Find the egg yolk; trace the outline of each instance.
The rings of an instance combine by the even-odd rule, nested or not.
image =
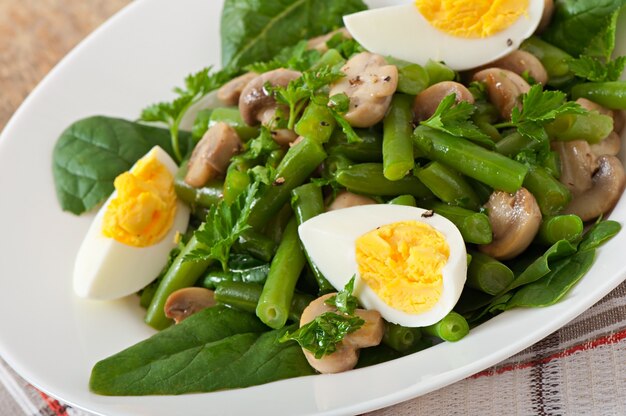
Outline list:
[[[441,296],[443,287],[442,269],[448,261],[450,250],[444,236],[430,225],[416,221],[403,221],[382,226],[363,235],[356,240],[356,260],[361,278],[385,303],[394,308],[412,314],[417,314],[430,310],[437,302]]]
[[[454,36],[469,38],[480,38],[492,35],[512,25],[528,9],[528,0],[478,0],[474,1],[458,0],[416,0],[416,5],[421,13],[429,23],[439,30]]]
[[[128,245],[138,247],[144,247],[152,245],[160,241],[167,233],[172,226],[176,211],[176,198],[173,183],[173,176],[165,166],[153,154],[138,161],[132,170],[121,174],[115,179],[114,184],[117,191],[117,197],[111,200],[103,218],[103,234],[107,237]]]

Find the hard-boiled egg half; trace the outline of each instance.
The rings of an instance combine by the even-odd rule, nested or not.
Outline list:
[[[354,294],[365,308],[378,310],[387,321],[410,327],[423,327],[437,322],[450,312],[460,297],[466,279],[467,267],[466,249],[460,231],[446,218],[423,209],[404,206],[380,204],[354,207],[324,213],[300,224],[299,235],[310,258],[334,287],[339,290],[356,274]]]
[[[521,42],[531,36],[540,22],[544,6],[544,0],[488,0],[470,1],[448,0],[417,0],[398,5],[373,9],[345,16],[344,21],[346,27],[353,37],[369,51],[424,65],[430,59],[443,62],[454,70],[464,70],[478,67],[500,58],[518,48]]]
[[[177,165],[164,150],[156,146],[134,164],[132,168],[115,179],[115,190],[96,215],[77,254],[74,271],[74,290],[79,296],[92,299],[107,300],[123,297],[136,292],[151,282],[158,274],[164,265],[170,250],[175,246],[178,235],[186,231],[189,218],[189,208],[176,198],[173,183]]]

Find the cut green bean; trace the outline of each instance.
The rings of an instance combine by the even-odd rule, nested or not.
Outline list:
[[[535,36],[532,36],[521,44],[520,49],[524,50],[532,54],[540,60],[546,70],[549,78],[548,85],[559,88],[565,85],[574,79],[574,76],[570,69],[569,62],[574,58],[564,51],[546,42]]]
[[[241,140],[246,141],[259,135],[259,127],[252,127],[245,123],[242,118],[239,109],[236,107],[221,107],[213,109],[209,119],[208,126],[209,128],[219,122],[224,122],[230,125],[237,133]]]
[[[228,204],[232,204],[242,192],[244,192],[247,187],[250,183],[250,178],[246,172],[238,169],[235,165],[231,165],[228,170],[224,182],[224,188],[223,193],[224,201]]]
[[[452,342],[458,341],[464,337],[469,333],[469,326],[465,318],[459,314],[453,311],[452,311],[440,321],[432,325],[422,328],[423,332],[431,336],[437,337],[445,341]]]
[[[282,238],[282,236],[287,225],[293,214],[292,208],[289,203],[285,203],[285,204],[268,222],[265,227],[265,235],[277,244],[279,244]]]
[[[444,64],[440,62],[429,59],[424,67],[428,75],[429,79],[429,86],[444,81],[451,81],[456,78],[456,74],[454,70]]]
[[[524,181],[524,187],[533,194],[540,209],[543,215],[554,215],[559,212],[567,206],[571,199],[571,194],[568,188],[561,183],[545,169],[539,166],[530,165],[529,169]]]
[[[483,244],[489,244],[493,239],[491,225],[486,214],[473,211],[463,208],[429,200],[420,202],[418,205],[426,209],[431,209],[436,213],[450,220],[459,230],[463,238],[466,243]]]
[[[472,260],[468,267],[466,285],[470,287],[491,295],[496,295],[506,288],[514,280],[514,274],[506,265],[487,255],[478,251],[470,251]]]
[[[545,126],[546,131],[551,140],[569,141],[574,140],[585,140],[591,143],[597,143],[607,137],[613,130],[613,118],[609,116],[603,115],[595,111],[591,111],[583,114],[565,114],[559,115],[556,119]]]
[[[183,161],[174,178],[174,188],[177,196],[184,202],[190,206],[193,212],[200,207],[209,208],[220,201],[223,196],[223,192],[224,182],[219,179],[212,179],[202,187],[196,188],[189,185],[184,180],[188,167],[187,161]]]
[[[355,162],[383,162],[383,156],[382,146],[383,140],[382,135],[372,130],[357,129],[356,132],[362,140],[361,142],[348,143],[344,133],[337,134],[337,129],[331,140],[329,150],[329,154],[340,154]]]
[[[388,204],[395,205],[400,205],[416,207],[417,205],[415,197],[411,195],[401,195],[399,196],[394,198],[387,202]]]
[[[428,87],[430,83],[428,73],[425,68],[418,64],[391,57],[387,57],[387,62],[398,67],[398,82],[397,91],[405,94],[416,95]]]
[[[324,212],[325,208],[321,189],[315,184],[309,183],[298,187],[293,190],[291,204],[299,225],[310,219]],[[314,276],[319,289],[319,293],[327,293],[335,290],[333,286],[329,283],[317,266],[310,258],[305,249],[305,255],[310,268]]]
[[[302,116],[295,126],[295,130],[298,135],[306,137],[316,141],[321,144],[326,143],[330,138],[336,126],[336,120],[326,105],[319,104],[312,100],[305,109]]]
[[[495,148],[496,152],[511,158],[515,157],[516,155],[525,150],[531,150],[538,149],[541,144],[539,141],[523,135],[522,135],[516,131],[504,137],[496,143]]]
[[[284,326],[288,318],[295,287],[306,260],[298,237],[296,217],[292,217],[286,228],[276,254],[273,258],[268,276],[257,305],[256,313],[260,320],[271,328],[278,329]]]
[[[439,162],[433,161],[422,168],[417,170],[415,174],[425,186],[429,188],[433,194],[444,202],[477,211],[480,207],[480,200],[472,188],[458,172]]]
[[[550,246],[561,240],[566,240],[571,242],[575,242],[582,236],[584,225],[580,217],[572,214],[560,215],[543,218],[537,235],[535,241],[540,244]]]
[[[214,292],[216,302],[248,312],[255,313],[263,288],[261,285],[254,283],[249,283],[230,281],[224,281],[218,285]],[[308,304],[315,299],[314,296],[295,292],[292,298],[289,311],[288,319],[295,322],[299,322],[301,314]]]
[[[433,195],[420,181],[416,176],[409,175],[397,181],[391,181],[384,177],[382,164],[372,163],[351,165],[349,168],[338,171],[335,177],[338,183],[353,192],[357,193],[384,196],[396,196],[404,194],[410,194],[417,198],[426,198]]]
[[[392,323],[386,322],[385,325],[385,330],[382,342],[391,348],[399,352],[405,352],[410,350],[421,340],[422,336],[420,328],[411,328]]]
[[[571,92],[573,99],[586,98],[607,108],[616,110],[621,109],[626,109],[626,81],[615,81],[611,82],[583,83],[573,86]]]
[[[496,189],[514,193],[521,187],[527,171],[527,167],[498,153],[485,149],[469,141],[424,126],[420,126],[415,129],[414,140],[418,148],[429,158],[443,163],[470,177],[478,180]]]
[[[243,252],[247,253],[263,261],[269,262],[273,256],[277,245],[273,239],[252,229],[249,229],[244,231],[237,241],[233,246],[233,250],[238,253]]]
[[[335,49],[330,49],[324,53],[320,58],[311,68],[313,70],[325,67],[327,66],[336,67],[342,66],[345,62],[345,60],[342,56],[340,52]]]
[[[236,282],[253,283],[261,285],[265,282],[269,271],[269,263],[263,263],[263,264],[245,269],[241,270],[233,270],[225,271],[220,268],[215,270],[209,270],[199,281],[199,285],[212,290],[226,282]]]
[[[390,180],[395,181],[402,179],[414,166],[412,135],[413,125],[413,97],[401,94],[394,94],[389,110],[383,121],[383,172],[385,177]]]
[[[282,208],[289,200],[293,189],[303,183],[320,164],[327,157],[321,145],[313,140],[304,137],[300,142],[291,147],[276,169],[273,185],[267,187],[261,196],[254,205],[250,214],[248,222],[251,226],[258,230],[262,229],[272,216]]]

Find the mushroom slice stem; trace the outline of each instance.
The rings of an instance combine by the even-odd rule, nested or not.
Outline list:
[[[498,109],[503,119],[510,120],[513,108],[517,107],[521,105],[518,98],[522,94],[527,93],[530,89],[530,85],[519,75],[509,70],[498,68],[488,68],[474,74],[473,80],[485,83],[490,100]]]
[[[348,191],[340,191],[330,205],[328,206],[327,211],[331,211],[355,206],[378,204],[375,200],[366,196],[352,193]]]
[[[490,244],[479,246],[480,251],[497,259],[502,260],[511,259],[525,250],[533,240],[539,228],[542,218],[540,209],[533,195],[524,188],[520,188],[514,195],[501,191],[496,191],[492,193],[486,205],[493,232],[493,240]]]
[[[583,140],[576,140],[574,141],[555,141],[551,143],[551,147],[559,154],[561,165],[561,171],[560,180],[571,192],[574,197],[592,187],[592,177],[593,173],[596,169],[596,159],[588,142]]]
[[[222,86],[217,92],[217,98],[225,105],[230,106],[234,106],[238,104],[239,98],[241,94],[245,87],[250,81],[258,76],[258,74],[254,72],[249,72],[233,79]]]
[[[176,291],[169,295],[164,306],[165,315],[177,323],[179,323],[193,314],[209,307],[215,306],[214,292],[208,289],[199,287],[188,287]]]

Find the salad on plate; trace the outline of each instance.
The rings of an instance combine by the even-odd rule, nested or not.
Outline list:
[[[182,394],[252,386],[292,377],[340,372],[414,354],[439,342],[459,342],[474,327],[508,309],[550,306],[560,300],[592,266],[597,248],[621,230],[620,223],[605,219],[622,195],[626,178],[619,154],[626,110],[626,82],[620,81],[626,57],[612,58],[620,1],[606,1],[601,8],[586,2],[515,1],[483,8],[471,3],[432,1],[368,10],[361,1],[289,2],[226,0],[222,14],[222,69],[206,68],[187,77],[175,100],[146,106],[137,122],[96,115],[73,123],[60,137],[53,153],[53,173],[62,209],[78,214],[100,207],[76,257],[73,280],[76,296],[102,301],[135,295],[146,309],[145,322],[161,332],[94,365],[89,388],[102,395]],[[595,36],[580,37],[581,25]]]

